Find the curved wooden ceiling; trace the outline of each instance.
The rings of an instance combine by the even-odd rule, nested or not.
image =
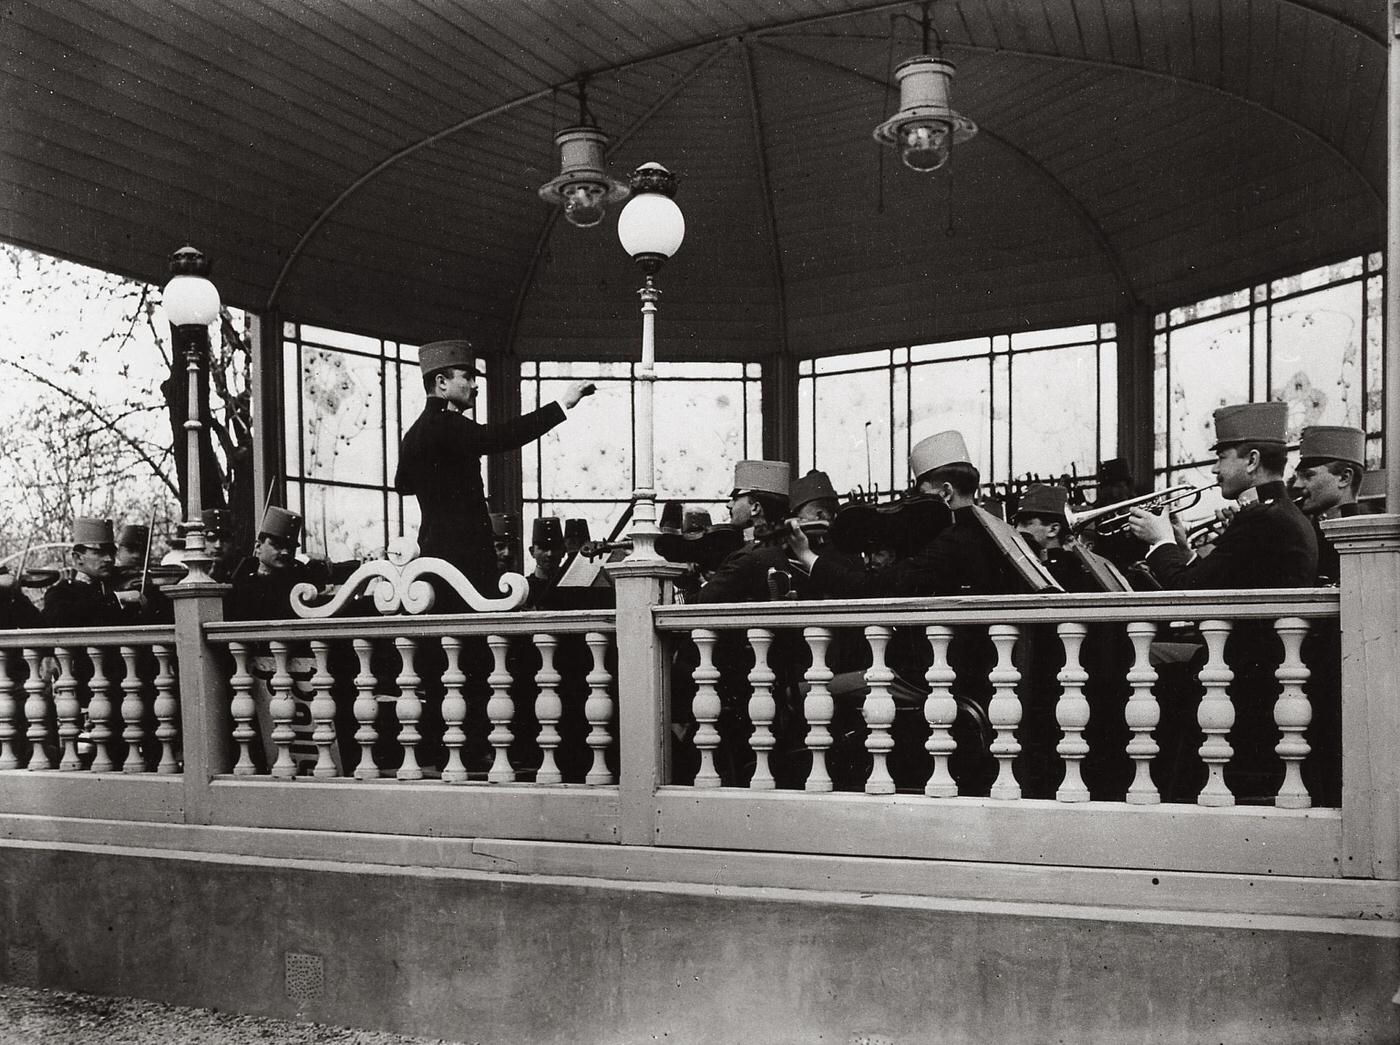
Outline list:
[[[551,132],[575,120],[574,82],[587,75],[590,107],[609,136],[614,174],[654,158],[680,173],[688,233],[682,251],[662,272],[660,357],[756,359],[782,351],[806,355],[1115,316],[1135,307],[1162,308],[1308,264],[1381,247],[1385,169],[1385,5],[1378,0],[935,0],[929,8],[946,56],[957,64],[952,101],[982,132],[955,153],[951,172],[915,175],[873,143],[870,130],[897,107],[889,66],[919,51],[918,4],[825,0],[71,0],[7,5],[0,19],[4,106],[0,116],[0,238],[158,282],[169,250],[190,241],[210,255],[226,301],[311,322],[417,341],[464,333],[528,357],[612,358],[636,353],[636,276],[608,221],[591,231],[568,227],[535,193],[556,171]]]

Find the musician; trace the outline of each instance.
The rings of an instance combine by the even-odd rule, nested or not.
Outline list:
[[[21,588],[20,577],[10,572],[8,567],[0,567],[0,630],[28,629],[42,627],[42,616]]]
[[[124,524],[116,531],[116,552],[114,561],[117,583],[140,578],[145,567],[150,535],[149,527],[143,524]]]
[[[529,550],[533,565],[527,579],[529,586],[528,607],[534,609],[550,608],[551,596],[558,582],[565,553],[561,522],[558,517],[549,516],[535,519],[532,526],[532,540]]]
[[[481,456],[515,449],[537,439],[564,421],[567,412],[593,391],[593,384],[578,381],[569,386],[559,400],[523,416],[489,424],[478,424],[465,416],[475,403],[477,370],[473,345],[466,340],[446,340],[423,345],[418,359],[428,397],[424,410],[402,439],[395,482],[398,492],[418,497],[422,519],[418,539],[422,555],[441,557],[462,571],[475,587],[488,596],[497,594],[497,561],[481,475]]]
[[[1063,486],[1035,484],[1028,487],[1021,496],[1014,517],[1015,528],[1038,553],[1045,566],[1066,591],[1093,591],[1098,589],[1079,562],[1065,549],[1070,538],[1067,510],[1069,492]]]
[[[212,561],[209,570],[211,577],[220,583],[228,583],[241,558],[233,532],[233,513],[228,509],[213,508],[202,510],[201,517],[204,533],[206,553]]]
[[[1289,497],[1282,480],[1287,456],[1286,441],[1287,403],[1271,402],[1230,405],[1214,411],[1216,442],[1212,448],[1218,458],[1212,470],[1225,497],[1239,501],[1240,507],[1207,557],[1198,556],[1178,542],[1170,519],[1136,507],[1131,511],[1129,526],[1135,536],[1149,545],[1146,561],[1164,589],[1265,588],[1310,586],[1315,583],[1318,551],[1314,530]]]
[[[71,578],[60,580],[46,591],[42,614],[44,626],[60,628],[127,626],[139,623],[141,612],[146,603],[145,595],[139,590],[115,590],[117,576],[115,562],[117,548],[111,520],[96,518],[74,518],[73,523],[73,542],[70,558],[73,574]]]
[[[737,462],[730,504],[731,523],[745,531],[748,541],[740,550],[726,557],[713,574],[700,588],[694,600],[701,603],[763,601],[769,597],[768,569],[788,570],[788,559],[781,538],[785,521],[789,514],[791,482],[789,464],[781,461],[750,460]]]
[[[228,620],[274,620],[294,617],[290,592],[299,583],[306,581],[320,586],[312,568],[295,558],[303,523],[302,515],[271,504],[266,509],[259,527],[252,555],[242,561],[231,577],[232,588],[227,600]]]
[[[941,497],[952,511],[953,522],[918,551],[882,570],[857,569],[829,554],[817,555],[800,529],[791,526],[788,538],[793,557],[810,571],[813,583],[840,597],[864,597],[1009,593],[1023,590],[983,527],[973,518],[981,475],[971,461],[962,434],[949,430],[932,435],[916,444],[910,455],[910,469],[915,475],[918,492]]]
[[[1091,524],[1081,535],[1083,542],[1096,553],[1108,559],[1127,575],[1143,558],[1147,549],[1126,527],[1118,527],[1106,533],[1100,532],[1098,527]],[[1137,492],[1136,484],[1129,468],[1127,459],[1119,457],[1101,461],[1098,469],[1095,507],[1105,507],[1132,498]],[[1134,577],[1134,587],[1142,587]]]
[[[1320,524],[1324,519],[1353,516],[1359,513],[1358,495],[1364,474],[1365,434],[1361,429],[1348,426],[1311,426],[1303,430],[1299,447],[1300,459],[1293,478],[1293,487],[1299,508],[1312,523],[1318,548],[1318,584],[1337,584],[1340,580],[1338,552],[1322,532]]]

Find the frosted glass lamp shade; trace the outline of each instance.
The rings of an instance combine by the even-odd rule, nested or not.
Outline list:
[[[632,196],[618,217],[618,236],[623,247],[631,257],[654,256],[669,258],[679,249],[684,238],[685,224],[683,214],[673,199],[658,193],[646,192]]]
[[[164,288],[162,300],[168,321],[174,326],[196,325],[207,326],[218,318],[221,305],[220,296],[214,284],[202,276],[190,275],[175,275]]]

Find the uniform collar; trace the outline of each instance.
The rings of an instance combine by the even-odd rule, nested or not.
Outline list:
[[[1284,483],[1280,480],[1263,483],[1253,488],[1259,504],[1267,504],[1282,500],[1290,500]]]

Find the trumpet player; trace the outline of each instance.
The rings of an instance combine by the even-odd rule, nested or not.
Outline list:
[[[1314,585],[1317,573],[1317,541],[1312,527],[1293,503],[1282,480],[1287,458],[1286,439],[1287,405],[1279,402],[1228,405],[1214,412],[1216,463],[1212,470],[1225,497],[1238,501],[1240,506],[1217,541],[1213,553],[1204,557],[1194,554],[1177,535],[1170,519],[1141,509],[1133,509],[1128,523],[1132,533],[1148,545],[1147,563],[1163,588],[1217,589],[1297,587]]]
[[[1293,489],[1298,507],[1312,522],[1318,546],[1318,578],[1320,583],[1336,583],[1339,579],[1339,559],[1335,549],[1322,533],[1320,524],[1323,519],[1356,515],[1359,510],[1358,498],[1361,481],[1364,474],[1365,434],[1360,428],[1345,426],[1311,426],[1303,430],[1300,445],[1300,459],[1293,478]]]

